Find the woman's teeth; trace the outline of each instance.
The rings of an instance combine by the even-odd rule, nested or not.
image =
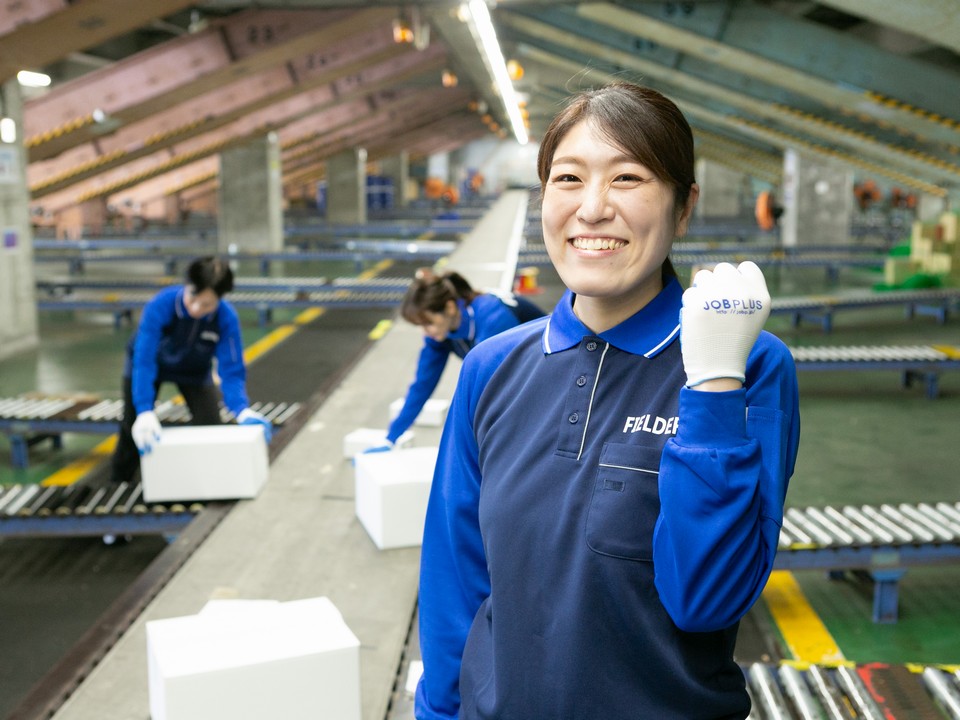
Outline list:
[[[585,250],[613,250],[621,248],[626,244],[624,241],[607,238],[589,238],[575,237],[572,244],[575,248]]]

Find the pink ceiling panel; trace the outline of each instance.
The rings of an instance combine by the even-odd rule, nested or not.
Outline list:
[[[321,11],[276,9],[244,13],[242,17],[234,16],[222,25],[222,35],[231,52],[234,60],[241,60],[262,52],[266,49],[283,45],[298,37],[315,31],[346,18],[352,13],[348,10],[331,10]]]
[[[5,2],[0,5],[0,35],[5,35],[28,23],[33,23],[43,18],[67,7],[68,3],[64,0],[29,0],[29,2],[22,0],[18,2]]]
[[[175,39],[62,85],[43,96],[26,102],[24,112],[24,129],[28,137],[54,128],[74,118],[87,116],[98,108],[109,114],[120,114],[126,109],[156,95],[162,94],[199,76],[229,64],[230,58],[226,47],[216,34],[209,31]]]
[[[298,35],[279,44],[275,41],[249,42],[243,46],[246,54],[237,62],[237,49],[224,39],[228,36],[241,37],[243,28],[271,26],[279,12],[249,11],[232,16],[223,23],[223,31],[216,25],[194,35],[178,38],[60,86],[44,96],[27,102],[24,114],[25,134],[28,138],[56,128],[77,117],[85,117],[98,108],[123,120],[133,121],[200,93],[215,89],[225,83],[287,61],[315,49],[316,44],[366,29],[371,21],[389,18],[388,10],[376,9],[357,12],[286,11],[278,14],[285,16],[283,32],[271,37]],[[260,54],[252,54],[259,47]]]

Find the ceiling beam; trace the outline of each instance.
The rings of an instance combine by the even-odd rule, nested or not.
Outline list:
[[[884,2],[866,2],[862,0],[817,0],[822,4],[894,29],[912,34],[956,52],[960,43],[960,5],[954,0],[927,0],[906,3],[893,0]]]
[[[82,2],[68,2],[64,0],[31,0],[23,3],[5,3],[3,12],[0,16],[0,83],[14,77],[19,70],[28,69],[37,70],[74,52],[88,49],[131,30],[146,25],[151,20],[167,16],[194,4],[193,0],[86,0]]]
[[[903,127],[924,140],[953,146],[960,143],[960,129],[942,123],[937,119],[921,116],[910,110],[884,103],[861,90],[816,77],[802,70],[679,27],[641,12],[634,12],[609,3],[585,3],[576,6],[576,12],[581,18],[674,48],[684,53],[735,72],[767,82],[773,82],[793,92],[813,99],[820,103],[837,110],[849,111],[855,110],[859,116],[877,123],[887,123]]]

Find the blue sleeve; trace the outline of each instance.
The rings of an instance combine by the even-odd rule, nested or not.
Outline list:
[[[390,442],[395,442],[414,422],[435,389],[440,380],[449,355],[449,350],[445,345],[426,337],[420,353],[415,378],[408,389],[403,407],[388,429],[387,438]]]
[[[503,332],[519,324],[516,316],[510,308],[499,298],[493,295],[483,295],[478,298],[473,303],[477,313],[477,328],[474,340],[475,345],[488,338]]]
[[[490,585],[478,516],[480,485],[479,453],[472,422],[480,386],[472,351],[464,363],[443,432],[427,510],[421,557],[419,597],[419,633],[424,672],[416,690],[415,717],[419,720],[452,720],[458,717],[460,703],[459,682],[461,659],[467,636],[475,615],[483,602],[490,595]]]
[[[163,329],[174,317],[177,291],[164,290],[159,293],[144,306],[134,343],[131,373],[132,401],[137,414],[154,409],[155,393],[154,387],[158,373],[158,365],[157,360]]]
[[[663,605],[679,628],[692,632],[706,632],[728,627],[740,619],[759,597],[771,572],[777,548],[787,486],[794,468],[799,442],[799,400],[795,367],[788,349],[771,335],[763,333],[748,362],[746,388],[736,391],[713,393],[682,388],[680,396],[679,424],[676,436],[667,442],[661,459],[659,485],[661,509],[654,535],[655,584]]]
[[[226,407],[236,415],[249,406],[249,401],[246,391],[246,371],[243,355],[243,345],[239,319],[233,307],[222,300],[219,310],[220,339],[216,347],[217,371],[221,381],[221,389]]]

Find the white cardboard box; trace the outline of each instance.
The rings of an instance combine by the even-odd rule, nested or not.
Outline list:
[[[416,546],[421,545],[427,504],[438,452],[438,447],[420,447],[381,453],[357,455],[355,459],[355,500],[357,517],[379,549]]]
[[[415,421],[415,425],[431,427],[443,427],[447,412],[451,401],[447,399],[432,398],[428,399]],[[399,398],[391,403],[389,408],[391,421],[397,417],[402,409],[405,402],[405,398]]]
[[[258,425],[217,425],[163,428],[160,443],[153,447],[152,451],[140,458],[144,501],[149,502],[173,502],[180,501],[255,498],[268,478],[269,461],[263,428]]]
[[[212,601],[197,615],[146,622],[150,720],[263,720],[271,717],[286,720],[315,720],[319,718],[361,720],[359,642],[328,597],[286,602],[230,600]]]
[[[386,431],[382,429],[359,428],[345,435],[343,445],[343,453],[345,458],[350,459],[370,448],[386,445]],[[395,445],[397,449],[409,446],[414,437],[413,431],[408,430],[399,437]]]

